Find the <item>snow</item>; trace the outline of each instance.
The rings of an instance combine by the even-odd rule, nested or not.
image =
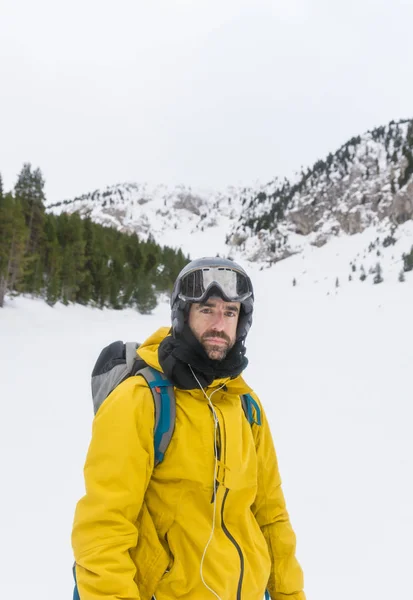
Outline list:
[[[413,531],[413,455],[411,378],[413,326],[413,273],[406,273],[406,282],[398,282],[400,252],[410,249],[413,242],[412,222],[397,230],[397,245],[382,250],[384,283],[373,286],[371,274],[363,284],[358,277],[348,282],[351,260],[368,267],[378,259],[367,248],[379,233],[374,227],[357,236],[335,238],[322,248],[305,246],[303,252],[266,269],[248,264],[256,289],[256,312],[248,343],[249,364],[245,376],[264,403],[273,431],[287,503],[298,542],[297,554],[305,572],[307,598],[317,600],[384,600],[409,597]],[[141,340],[169,321],[169,306],[164,302],[148,317],[129,310],[117,311],[58,305],[51,309],[42,301],[22,297],[8,300],[0,315],[0,396],[2,403],[0,446],[2,469],[2,492],[0,503],[3,523],[1,536],[2,596],[10,600],[54,600],[58,597],[71,597],[72,589],[70,533],[75,504],[83,493],[82,469],[90,436],[93,412],[90,394],[90,372],[101,347],[116,339]],[[198,235],[184,241],[194,257],[198,255]],[[215,238],[209,235],[210,248],[215,248]]]

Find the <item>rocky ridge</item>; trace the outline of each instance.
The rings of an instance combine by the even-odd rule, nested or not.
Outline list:
[[[305,242],[320,247],[332,237],[342,232],[349,235],[360,233],[370,226],[386,220],[393,227],[413,218],[413,119],[391,123],[385,127],[381,127],[349,141],[334,154],[329,154],[326,160],[317,162],[313,168],[301,173],[294,182],[275,180],[262,190],[244,208],[243,214],[228,242],[240,244],[243,250],[250,258],[261,259],[272,262],[298,252]]]

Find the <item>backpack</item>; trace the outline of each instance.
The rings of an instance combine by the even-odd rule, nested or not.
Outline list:
[[[116,341],[104,348],[101,352],[97,360],[92,373],[92,395],[95,415],[109,394],[122,382],[132,376],[140,376],[144,378],[152,393],[154,403],[155,415],[154,441],[155,457],[155,466],[162,462],[174,432],[176,413],[176,402],[173,384],[169,381],[163,373],[149,366],[135,353],[140,344],[134,342],[124,343],[120,341]],[[250,424],[261,425],[261,412],[258,404],[250,394],[240,395],[240,400],[245,416]]]

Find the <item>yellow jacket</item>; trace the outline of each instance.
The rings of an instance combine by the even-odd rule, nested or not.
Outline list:
[[[215,592],[217,597],[203,584],[201,576],[201,561],[210,536],[214,517],[213,489],[214,477],[214,422],[208,402],[201,390],[176,390],[176,419],[175,430],[163,462],[154,469],[154,405],[152,395],[142,377],[131,377],[116,388],[104,402],[94,419],[92,437],[84,470],[86,493],[77,505],[72,536],[80,600],[149,600],[155,595],[157,600],[210,600],[215,597],[225,600],[261,600],[267,587],[273,600],[305,600],[302,571],[295,557],[295,538],[286,509],[271,433],[261,406],[262,426],[250,425],[242,410],[240,394],[252,392],[239,375],[236,379],[216,380],[206,391],[208,395],[216,391],[211,399],[219,419],[220,443],[215,514],[215,529],[204,558],[202,574],[205,584]],[[138,353],[149,365],[160,370],[157,349],[169,329],[161,328],[140,347]]]

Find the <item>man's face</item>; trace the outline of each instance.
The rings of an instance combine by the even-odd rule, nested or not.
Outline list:
[[[215,360],[222,361],[235,343],[238,320],[240,312],[240,302],[227,302],[219,298],[211,297],[203,303],[193,303],[190,308],[189,317],[189,326],[195,336],[203,346],[209,358]]]

